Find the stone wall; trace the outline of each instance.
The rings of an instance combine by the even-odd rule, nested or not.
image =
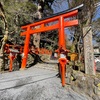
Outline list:
[[[90,99],[92,100],[100,100],[100,73],[96,74],[96,76],[88,75],[83,73],[79,71],[71,70],[69,72],[69,69],[72,69],[70,68],[68,69],[67,70],[67,79],[66,77],[67,84],[69,84],[71,88],[75,91],[79,93],[84,94],[92,98]]]

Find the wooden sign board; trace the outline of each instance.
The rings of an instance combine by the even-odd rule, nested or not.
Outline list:
[[[71,53],[70,57],[72,62],[73,61],[79,60],[78,59],[78,54],[76,53]]]

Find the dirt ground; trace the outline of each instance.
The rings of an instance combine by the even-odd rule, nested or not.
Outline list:
[[[41,68],[41,66],[48,66],[48,65],[38,64],[32,67],[22,71],[18,71],[3,73],[0,74],[0,100],[92,100],[84,95],[77,93],[70,89],[70,87],[66,85],[67,86],[63,87],[62,88],[61,81],[56,75],[58,73],[57,71]],[[53,67],[53,65],[49,65],[49,66],[49,67]],[[37,66],[39,67],[36,67]]]

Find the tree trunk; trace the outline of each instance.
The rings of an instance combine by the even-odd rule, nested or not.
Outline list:
[[[2,71],[3,65],[3,53],[0,52],[0,73]]]
[[[40,33],[37,34],[37,33],[33,35],[33,43],[37,49],[38,47],[39,49],[40,43]],[[41,7],[38,3],[38,8],[37,15],[38,13],[38,18],[41,19],[41,12],[39,11]],[[37,26],[35,27],[36,29],[40,27],[41,26]]]
[[[4,11],[2,3],[0,1],[0,17],[2,17],[3,18],[4,26],[5,31],[4,36],[1,41],[2,41],[1,49],[0,54],[0,71],[3,70],[4,70],[5,61],[4,56],[4,46],[8,38],[8,29],[6,17]]]

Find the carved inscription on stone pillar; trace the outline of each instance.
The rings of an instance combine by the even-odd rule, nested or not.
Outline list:
[[[93,48],[92,39],[92,31],[90,27],[84,27],[83,29],[83,33],[84,47],[84,54],[85,68],[85,73],[91,75],[95,75],[94,62]]]

